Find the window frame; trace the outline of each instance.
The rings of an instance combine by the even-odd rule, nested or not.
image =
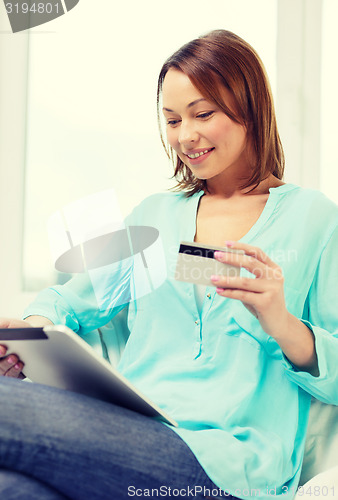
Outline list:
[[[278,126],[286,157],[286,181],[297,184],[303,187],[316,189],[320,189],[320,170],[321,156],[320,152],[321,88],[322,24],[323,0],[278,0],[277,39],[277,94],[276,105]]]
[[[0,316],[19,316],[24,308],[36,294],[23,292],[22,282],[23,230],[25,171],[27,97],[29,42],[29,34],[25,33],[17,36],[8,31],[9,22],[2,14],[0,20],[1,39],[0,50],[0,62],[1,74],[7,76],[0,79],[0,207],[0,226],[1,234],[0,257],[1,280],[0,297]]]

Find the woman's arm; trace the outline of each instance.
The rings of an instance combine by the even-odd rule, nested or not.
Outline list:
[[[315,344],[315,337],[312,330],[286,309],[284,294],[284,280],[281,268],[268,257],[261,249],[247,244],[235,242],[227,242],[228,247],[245,250],[245,254],[215,252],[215,258],[222,262],[245,268],[257,278],[239,277],[213,277],[213,282],[217,287],[217,293],[222,296],[241,300],[246,307],[259,321],[264,331],[277,341],[284,354],[296,369],[308,372],[315,376],[319,376],[318,362]]]
[[[36,327],[42,327],[53,324],[48,318],[41,316],[33,315],[21,320],[10,318],[0,318],[0,328],[15,328]]]
[[[319,376],[318,360],[315,345],[315,337],[311,329],[306,326],[303,322],[290,313],[288,311],[286,321],[284,324],[280,324],[275,330],[271,336],[275,339],[290,362],[299,370],[308,372],[314,376]]]
[[[239,299],[259,321],[261,326],[266,333],[275,339],[280,346],[283,354],[282,362],[287,376],[304,390],[323,402],[338,405],[338,319],[337,296],[338,268],[337,254],[338,242],[338,228],[336,228],[324,246],[306,300],[302,314],[297,318],[286,310],[284,299],[284,281],[279,267],[274,263],[258,248],[239,243],[229,243],[231,247],[244,249],[247,255],[243,256],[236,254],[222,254],[215,256],[218,260],[244,267],[254,274],[256,278],[220,278],[213,280],[220,296]]]

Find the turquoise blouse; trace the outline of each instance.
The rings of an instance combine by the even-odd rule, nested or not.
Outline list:
[[[338,406],[338,313],[337,294],[338,272],[338,207],[320,192],[287,184],[270,190],[269,198],[259,219],[241,241],[258,246],[283,268],[285,279],[285,296],[288,310],[306,324],[314,332],[320,375],[315,377],[294,367],[283,354],[278,344],[263,331],[258,321],[239,301],[218,296],[214,287],[207,287],[200,315],[197,307],[193,285],[174,280],[173,276],[180,241],[193,241],[196,227],[196,214],[201,192],[189,198],[180,193],[156,194],[145,199],[129,216],[126,224],[151,226],[159,229],[166,261],[161,260],[160,251],[152,256],[167,272],[167,278],[152,291],[130,302],[128,313],[129,337],[118,368],[133,384],[165,410],[180,424],[175,430],[189,446],[208,475],[217,486],[240,498],[257,497],[265,499],[276,497],[292,498],[296,492],[301,469],[311,396]],[[108,322],[122,308],[121,289],[111,277],[118,275],[107,266],[99,271],[101,279],[79,275],[66,284],[43,290],[25,312],[25,316],[36,314],[45,316],[56,324],[65,324],[90,341],[90,332]],[[104,283],[104,292],[97,293],[95,282]],[[124,270],[122,282],[127,283],[128,270]]]

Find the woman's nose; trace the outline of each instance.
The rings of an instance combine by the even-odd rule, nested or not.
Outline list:
[[[183,122],[182,120],[179,132],[179,141],[181,145],[183,145],[188,144],[192,142],[196,142],[198,139],[198,133],[193,123],[189,122]]]

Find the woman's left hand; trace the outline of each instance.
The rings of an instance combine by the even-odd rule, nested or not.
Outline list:
[[[22,379],[26,377],[22,374],[22,370],[25,364],[20,360],[16,354],[7,355],[7,349],[4,345],[0,345],[0,376],[4,376]]]
[[[281,268],[268,257],[260,248],[238,242],[226,242],[226,246],[232,249],[237,249],[244,250],[245,254],[241,254],[228,252],[215,252],[215,257],[218,261],[238,267],[244,267],[256,277],[230,277],[222,276],[212,277],[212,282],[216,287],[217,293],[221,296],[240,300],[245,306],[259,321],[264,331],[269,335],[273,337],[279,335],[287,325],[289,314],[286,308],[284,296],[284,280]]]

